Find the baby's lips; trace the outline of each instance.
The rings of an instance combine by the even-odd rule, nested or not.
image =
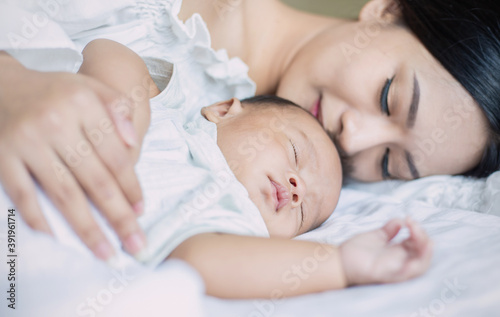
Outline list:
[[[276,182],[272,181],[273,184],[276,188],[276,194],[278,203],[276,209],[278,210],[287,205],[290,201],[290,193],[288,189],[282,185]]]

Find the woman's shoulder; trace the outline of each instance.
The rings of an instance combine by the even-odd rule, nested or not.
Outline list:
[[[215,0],[211,1],[199,0],[183,0],[181,9],[177,17],[184,22],[196,13],[200,15],[206,24],[211,36],[212,46],[215,50],[224,49],[228,52],[229,56],[236,56],[243,57],[246,51],[245,40],[247,37],[245,33],[248,26],[249,19],[249,14],[257,9],[266,11],[266,7],[275,0]]]

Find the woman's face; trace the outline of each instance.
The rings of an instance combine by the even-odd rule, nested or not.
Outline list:
[[[364,8],[359,21],[333,27],[316,36],[296,56],[280,81],[277,95],[292,100],[315,114],[328,131],[333,134],[352,169],[350,176],[363,181],[377,181],[386,178],[409,179],[438,174],[459,174],[469,170],[478,164],[487,140],[487,121],[480,109],[467,92],[432,56],[410,31],[393,23],[381,22],[389,16],[375,6],[390,1],[374,0]]]

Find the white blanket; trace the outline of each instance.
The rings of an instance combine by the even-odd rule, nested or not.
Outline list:
[[[126,270],[107,267],[82,250],[63,245],[44,235],[30,231],[17,214],[16,235],[17,260],[16,273],[16,310],[9,309],[5,294],[0,301],[0,316],[212,316],[216,317],[307,316],[400,316],[404,317],[437,316],[491,317],[500,315],[500,217],[490,215],[500,211],[500,172],[485,181],[474,181],[460,177],[433,177],[408,183],[350,184],[343,190],[338,208],[325,225],[299,238],[338,244],[355,234],[378,227],[393,217],[405,217],[409,215],[421,223],[434,240],[435,252],[430,270],[421,277],[400,284],[361,286],[275,301],[267,300],[223,300],[203,295],[203,284],[197,273],[184,263],[176,261],[167,261],[156,271],[150,271],[139,266],[128,266]],[[0,194],[0,255],[7,263],[7,217],[8,201]],[[10,268],[2,264],[0,271],[0,289],[7,291],[10,285],[7,279]],[[403,231],[395,239],[403,239],[407,232]],[[51,205],[41,198],[46,209]],[[481,210],[492,214],[481,213],[472,210]],[[441,194],[448,194],[446,199]]]
[[[2,294],[0,301],[0,317],[24,317],[117,316],[170,316],[193,317],[203,316],[201,302],[204,291],[203,281],[196,271],[181,261],[169,261],[153,271],[141,265],[128,256],[120,254],[111,267],[96,259],[80,243],[76,243],[72,232],[63,233],[67,229],[63,220],[54,223],[62,230],[58,233],[63,241],[57,241],[46,234],[35,232],[27,227],[17,212],[8,212],[13,207],[0,188],[0,255],[2,263],[0,267],[0,287]],[[39,198],[46,213],[54,207],[40,194]],[[8,242],[8,234],[12,240]],[[117,243],[115,236],[113,242]]]
[[[352,317],[359,316],[401,317],[436,316],[491,317],[500,315],[500,218],[491,214],[500,215],[500,172],[486,180],[473,180],[462,177],[437,176],[406,183],[394,182],[371,184],[350,184],[343,190],[338,208],[324,225],[300,238],[338,244],[355,234],[382,226],[389,218],[410,216],[420,222],[433,239],[435,251],[430,270],[421,277],[400,284],[362,286],[287,299],[274,302],[269,300],[246,300],[230,301],[207,297],[204,302],[208,316],[229,317],[340,316]],[[403,239],[408,233],[404,230],[394,239]]]

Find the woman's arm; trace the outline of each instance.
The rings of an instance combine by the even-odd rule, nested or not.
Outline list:
[[[181,259],[188,262],[199,271],[205,282],[207,294],[224,298],[269,298],[273,299],[341,288],[358,284],[385,283],[403,281],[421,274],[428,268],[432,254],[431,243],[424,231],[413,221],[407,219],[406,224],[410,232],[410,237],[399,244],[390,243],[391,239],[398,233],[404,222],[396,219],[389,222],[381,229],[358,235],[344,243],[339,247],[313,242],[272,238],[263,238],[222,234],[201,234],[190,238],[179,245],[169,257]]]

